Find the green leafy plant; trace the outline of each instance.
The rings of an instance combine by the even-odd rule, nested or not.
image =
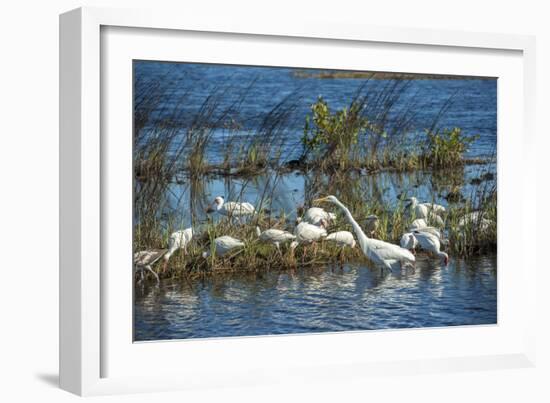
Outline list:
[[[431,167],[448,167],[462,165],[464,164],[463,156],[472,142],[476,140],[479,136],[465,136],[460,128],[453,128],[435,132],[427,131],[427,139],[424,152],[424,159]]]
[[[336,166],[342,169],[347,166],[357,149],[356,145],[358,144],[360,134],[370,126],[368,120],[361,115],[363,104],[353,101],[349,107],[345,107],[335,112],[331,111],[326,101],[320,96],[316,102],[311,107],[311,115],[306,116],[305,124],[302,139],[302,143],[305,155],[313,153],[316,160],[321,161],[332,166]]]

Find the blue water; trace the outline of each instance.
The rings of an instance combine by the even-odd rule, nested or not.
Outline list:
[[[160,287],[147,284],[135,288],[134,323],[135,340],[152,340],[358,330],[487,324],[495,324],[497,319],[497,280],[496,257],[491,255],[462,259],[452,257],[448,267],[441,267],[424,257],[419,257],[415,274],[387,274],[370,267],[323,268],[283,273],[266,273],[249,276],[240,275],[189,282],[162,281]],[[210,95],[215,94],[219,102],[212,112],[212,129],[216,134],[206,153],[213,162],[222,159],[221,142],[252,134],[261,136],[261,127],[266,114],[282,101],[292,102],[292,113],[286,118],[283,136],[284,160],[296,159],[305,118],[319,95],[334,109],[346,106],[360,89],[374,98],[396,82],[385,80],[335,79],[298,78],[287,68],[223,66],[178,63],[134,62],[136,95],[157,80],[164,93],[143,130],[148,135],[161,120],[176,116],[181,136],[193,124],[193,120]],[[497,80],[469,79],[465,80],[415,80],[405,83],[388,119],[390,127],[396,117],[405,113],[409,118],[408,130],[415,138],[432,125],[442,107],[449,101],[449,107],[438,121],[438,128],[460,127],[466,134],[480,135],[467,152],[469,156],[494,156],[497,138],[496,127]],[[315,194],[313,178],[296,171],[280,175],[269,172],[253,178],[225,177],[207,177],[193,184],[184,175],[169,186],[162,213],[178,216],[175,227],[198,226],[206,220],[205,209],[217,195],[224,195],[227,199],[248,201],[259,207],[266,193],[270,195],[268,207],[275,215],[282,211],[293,220],[298,206],[308,203],[308,194]],[[438,178],[427,172],[398,173],[384,172],[374,175],[358,172],[350,176],[350,184],[368,201],[376,198],[392,209],[399,193],[416,195],[419,199],[449,205],[445,197],[450,185],[446,177]],[[475,189],[470,180],[495,170],[495,163],[466,166],[460,176],[462,193],[467,199]],[[238,101],[238,105],[223,119],[217,119],[219,114]],[[238,124],[238,129],[226,127],[228,118]]]
[[[282,68],[211,65],[180,63],[144,62],[135,61],[134,65],[136,94],[152,82],[159,81],[164,84],[165,91],[161,104],[153,115],[151,124],[173,115],[174,108],[180,111],[181,126],[189,126],[201,107],[212,93],[219,95],[220,101],[216,111],[220,113],[237,102],[230,117],[242,125],[242,133],[259,129],[267,112],[286,99],[286,105],[294,105],[294,111],[287,121],[289,158],[296,157],[296,145],[303,131],[305,117],[310,111],[311,106],[320,95],[327,101],[332,110],[343,108],[359,93],[368,95],[369,99],[376,100],[376,96],[395,84],[395,80],[333,79],[309,78],[298,78],[291,73],[296,69]],[[432,126],[434,120],[446,103],[451,103],[438,121],[438,128],[460,127],[466,135],[480,135],[468,152],[469,156],[491,155],[495,152],[497,123],[497,79],[439,80],[410,80],[403,84],[403,92],[392,108],[393,115],[388,116],[389,121],[407,111],[410,118],[410,133],[421,133]],[[380,112],[383,107],[381,102],[378,107],[372,107],[372,113]],[[222,130],[223,123],[219,122],[218,129]]]
[[[163,282],[160,287],[136,286],[135,323],[135,341],[235,336],[363,330],[493,324],[497,322],[496,261],[494,256],[472,258],[468,261],[452,260],[447,268],[439,267],[431,261],[419,257],[415,272],[402,275],[389,274],[367,268],[355,267],[276,273],[207,280],[190,283]]]

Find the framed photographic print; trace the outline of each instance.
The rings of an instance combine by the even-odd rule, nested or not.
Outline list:
[[[531,150],[534,39],[522,36],[380,28],[310,22],[282,28],[273,23],[183,17],[155,11],[77,9],[61,16],[61,154],[60,377],[62,387],[78,394],[100,394],[292,381],[294,375],[314,379],[328,378],[327,369],[338,369],[338,376],[530,366],[533,359],[534,256],[524,253],[535,212],[524,203],[534,190]]]

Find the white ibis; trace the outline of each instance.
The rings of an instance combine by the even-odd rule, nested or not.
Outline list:
[[[212,249],[214,251],[214,255],[221,257],[228,253],[230,251],[237,248],[243,247],[245,246],[244,242],[230,236],[221,236],[214,239],[210,249],[204,252],[203,252],[202,256],[205,258],[211,256]]]
[[[334,232],[327,235],[326,240],[329,241],[335,242],[338,246],[354,248],[356,246],[356,242],[354,237],[352,233],[348,231],[337,231],[339,232]]]
[[[354,237],[352,233],[348,231],[339,231],[328,234],[325,240],[336,243],[337,245],[341,247],[340,256],[340,263],[342,266],[343,260],[343,252],[346,247],[354,248],[356,246],[356,242]]]
[[[217,213],[229,217],[233,217],[237,218],[246,217],[253,215],[257,212],[256,211],[253,205],[247,202],[225,202],[223,196],[217,196],[214,200],[212,205],[207,209],[207,213]]]
[[[322,219],[319,226],[308,223],[304,221],[301,222],[295,227],[294,234],[296,236],[296,240],[292,242],[290,246],[292,251],[300,244],[304,245],[304,250],[306,250],[308,244],[314,244],[327,236],[327,232],[325,228],[326,224],[326,220]]]
[[[158,285],[159,281],[159,277],[157,273],[152,269],[152,265],[153,265],[168,251],[165,249],[151,249],[137,252],[134,254],[133,259],[134,267],[136,272],[139,271],[141,276],[139,282],[142,282],[144,278],[144,275],[145,269],[154,275]]]
[[[457,225],[463,229],[466,227],[473,227],[483,232],[487,231],[489,227],[493,224],[492,220],[485,218],[484,213],[480,211],[475,211],[466,214],[460,218]]]
[[[411,224],[409,227],[409,230],[412,231],[429,226],[424,218],[416,218]]]
[[[186,254],[187,250],[187,246],[191,241],[193,237],[193,228],[189,228],[174,232],[170,235],[168,251],[164,254],[163,258],[164,262],[163,269],[163,273],[166,269],[167,265],[170,258],[178,249],[182,249]]]
[[[418,244],[418,242],[413,233],[409,232],[404,234],[403,234],[400,240],[400,245],[402,248],[410,250],[414,252],[414,251]]]
[[[259,227],[256,227],[256,232],[260,240],[262,241],[271,243],[276,246],[276,247],[280,254],[280,243],[282,243],[296,239],[296,236],[291,233],[287,231],[276,229],[268,229],[262,232]]]
[[[443,261],[444,265],[447,266],[449,259],[448,255],[444,252],[440,251],[440,239],[436,235],[429,233],[416,230],[412,233],[417,240],[420,248],[439,258]]]
[[[353,228],[360,246],[364,254],[374,263],[391,271],[397,265],[401,268],[408,266],[414,266],[415,262],[415,257],[411,252],[397,245],[375,239],[368,238],[359,225],[355,220],[348,209],[334,196],[330,196],[314,200],[314,202],[329,202],[334,204],[340,208]]]
[[[408,204],[407,203],[406,207],[409,211],[414,212],[414,217],[423,219],[427,221],[427,223],[432,223],[439,227],[443,227],[444,223],[440,215],[446,212],[445,207],[441,205],[433,203],[419,203],[416,197],[411,197],[405,200]]]
[[[303,217],[303,221],[317,226],[321,226],[321,220],[325,220],[326,223],[330,223],[336,221],[336,214],[328,212],[321,208],[317,207],[310,207],[306,212]]]

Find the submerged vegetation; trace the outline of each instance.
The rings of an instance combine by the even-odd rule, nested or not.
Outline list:
[[[315,248],[298,247],[293,253],[288,244],[282,244],[280,253],[273,245],[259,241],[255,228],[275,228],[292,232],[300,210],[317,197],[333,194],[345,203],[362,226],[369,215],[376,215],[380,221],[374,237],[396,244],[414,219],[402,201],[408,196],[418,196],[418,188],[428,182],[429,193],[421,196],[428,202],[446,199],[448,208],[444,218],[444,235],[448,242],[445,250],[452,256],[464,256],[496,250],[496,182],[494,178],[494,159],[467,159],[467,150],[477,138],[475,133],[466,133],[460,128],[438,127],[439,115],[420,132],[414,129],[411,123],[418,105],[413,101],[406,105],[399,102],[410,84],[407,78],[381,83],[377,91],[369,92],[366,85],[361,87],[346,107],[334,108],[321,95],[305,117],[297,113],[300,100],[298,93],[291,92],[251,124],[242,118],[240,109],[254,83],[244,90],[217,87],[191,115],[185,109],[189,94],[183,93],[169,103],[161,103],[174,82],[135,82],[134,110],[134,250],[166,248],[171,232],[191,226],[198,230],[185,252],[178,250],[160,277],[193,277],[238,271],[255,272],[335,265],[343,258],[349,263],[364,263],[366,259],[359,248],[342,248],[325,241]],[[208,189],[211,180],[225,182],[227,200],[253,203],[258,213],[237,224],[234,219],[208,216],[204,213],[213,198]],[[286,209],[276,205],[277,190],[284,176],[300,175],[303,180],[303,200]],[[202,257],[215,238],[227,234],[242,241],[246,246],[222,257]],[[352,229],[338,212],[338,219],[328,227],[329,232]],[[380,174],[395,174],[393,187],[399,194],[380,184]],[[477,183],[467,182],[465,168],[477,163]],[[302,135],[288,136],[293,127],[302,124]],[[181,187],[189,204],[181,206],[182,193],[174,192],[174,187]],[[403,174],[412,178],[407,184],[402,178]],[[254,200],[246,196],[253,190]],[[219,158],[212,157],[213,148]]]

